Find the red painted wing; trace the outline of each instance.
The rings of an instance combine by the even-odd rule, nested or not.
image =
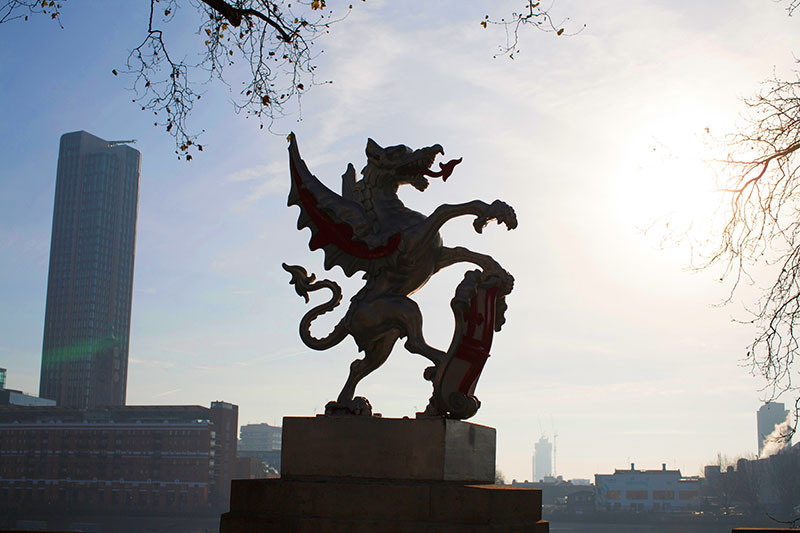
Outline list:
[[[362,206],[354,200],[345,198],[329,189],[312,174],[300,156],[294,134],[289,135],[289,145],[291,184],[288,205],[298,205],[301,210],[297,223],[298,230],[307,227],[313,232],[309,244],[310,250],[323,249],[325,256],[325,269],[329,270],[338,264],[348,277],[359,271],[370,272],[387,262],[400,244],[401,237],[399,233],[380,239],[372,233],[372,224]]]

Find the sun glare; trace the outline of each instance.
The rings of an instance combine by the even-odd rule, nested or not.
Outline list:
[[[698,122],[697,115],[689,108],[677,113],[665,113],[656,119],[648,122],[629,137],[618,173],[614,180],[614,203],[617,216],[626,224],[630,224],[641,230],[664,229],[674,237],[678,237],[690,230],[700,232],[709,232],[720,200],[713,168],[708,162],[713,157],[709,149],[710,133],[706,126]]]

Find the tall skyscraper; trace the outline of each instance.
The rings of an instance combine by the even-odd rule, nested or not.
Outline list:
[[[534,464],[534,481],[538,482],[543,480],[545,477],[549,477],[553,475],[552,466],[552,458],[553,446],[545,436],[541,436],[538,442],[535,443]]]
[[[773,433],[776,425],[784,423],[789,415],[789,411],[785,409],[784,403],[771,402],[767,402],[758,409],[757,414],[758,450],[758,455],[761,456],[765,446],[767,438]]]
[[[140,162],[140,153],[121,141],[106,141],[83,131],[64,134],[60,142],[54,206],[39,396],[54,400],[61,406],[83,408],[125,404]]]

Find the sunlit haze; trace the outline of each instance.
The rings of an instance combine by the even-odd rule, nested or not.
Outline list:
[[[446,183],[434,180],[423,194],[408,186],[399,195],[409,207],[427,214],[441,204],[501,198],[516,208],[520,228],[511,232],[493,223],[478,235],[467,216],[443,228],[444,243],[490,254],[517,279],[503,326],[476,391],[483,405],[472,421],[497,428],[497,462],[507,479],[530,479],[534,441],[557,432],[557,475],[584,479],[635,463],[641,468],[673,467],[693,476],[721,453],[731,457],[756,453],[756,420],[761,382],[740,365],[754,330],[730,319],[746,318],[747,290],[728,306],[716,307],[729,293],[717,271],[691,272],[689,247],[661,247],[686,228],[709,229],[716,204],[715,176],[705,161],[717,156],[708,143],[734,128],[746,97],[771,75],[790,75],[799,27],[780,4],[759,0],[688,2],[615,1],[597,2],[557,1],[552,12],[570,30],[586,29],[570,37],[525,30],[514,59],[492,57],[506,38],[500,29],[480,27],[484,15],[510,13],[519,2],[362,2],[322,42],[317,81],[334,80],[306,91],[300,112],[261,130],[257,121],[234,113],[227,87],[210,84],[189,124],[204,130],[204,151],[189,162],[176,160],[173,140],[132,102],[125,75],[113,76],[146,29],[147,3],[68,2],[63,11],[63,29],[43,17],[2,26],[0,36],[0,366],[8,369],[7,387],[38,393],[58,141],[61,134],[82,129],[105,139],[134,139],[142,155],[127,404],[200,404],[219,399],[239,405],[239,423],[280,423],[282,416],[311,416],[336,396],[358,351],[351,338],[325,353],[306,349],[296,330],[307,307],[290,286],[282,261],[342,283],[345,303],[362,285],[360,277],[322,269],[322,253],[308,251],[309,230],[296,231],[297,207],[285,207],[289,186],[286,134],[294,130],[302,155],[315,175],[336,190],[348,161],[361,170],[368,136],[382,145],[443,146],[448,158],[465,158]],[[428,362],[398,345],[386,364],[362,382],[358,390],[385,417],[411,416],[425,407],[431,388],[421,375]],[[467,265],[441,272],[414,297],[423,309],[425,337],[433,346],[446,350],[454,328],[449,303]],[[189,50],[198,39],[189,7],[175,18],[174,47]],[[313,323],[316,336],[325,335],[345,310],[341,308]]]

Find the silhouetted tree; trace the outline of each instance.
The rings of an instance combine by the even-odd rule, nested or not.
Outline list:
[[[733,279],[734,292],[741,282],[750,280],[750,270],[758,265],[775,264],[781,266],[777,277],[753,310],[750,322],[757,325],[759,332],[748,349],[746,356],[753,372],[766,380],[767,399],[772,400],[787,392],[797,394],[800,390],[791,380],[796,369],[795,360],[800,348],[800,83],[800,72],[795,71],[795,79],[773,79],[765,82],[763,90],[745,102],[747,111],[743,127],[727,139],[729,154],[724,163],[724,175],[727,182],[723,187],[728,202],[726,220],[718,244],[704,267],[719,263],[726,265],[725,276]],[[800,5],[800,0],[791,0],[786,7],[790,15]],[[800,403],[795,403],[795,412],[797,416]],[[793,433],[798,421],[795,415]]]
[[[761,493],[763,489],[763,480],[756,460],[750,460],[742,458],[738,460],[732,486],[732,500],[735,501],[751,514],[755,515],[762,511]]]
[[[794,510],[800,503],[800,452],[793,450],[786,450],[769,458],[769,473],[780,508],[780,519],[794,527],[800,521],[800,517]]]
[[[126,74],[131,76],[135,103],[154,115],[154,125],[163,128],[175,138],[178,157],[191,158],[191,149],[202,151],[202,145],[197,143],[199,133],[187,127],[187,120],[206,83],[214,80],[225,83],[225,74],[234,64],[241,63],[247,70],[246,79],[233,103],[235,110],[259,118],[262,127],[287,113],[286,106],[312,87],[329,81],[318,82],[315,77],[316,61],[320,51],[316,46],[319,37],[329,32],[333,24],[343,19],[352,7],[329,9],[325,0],[151,0],[143,38],[130,52],[125,67],[112,70],[113,75]],[[563,35],[563,28],[556,26],[540,2],[528,0],[522,11],[500,19],[487,16],[480,23],[485,29],[489,24],[503,27],[506,32],[506,45],[500,47],[501,54],[514,58],[519,30],[526,26]],[[61,14],[68,0],[0,0],[0,24],[16,20],[27,20],[30,15],[47,15],[61,25]],[[195,55],[173,54],[167,43],[166,34],[176,17],[194,17],[203,43]]]

